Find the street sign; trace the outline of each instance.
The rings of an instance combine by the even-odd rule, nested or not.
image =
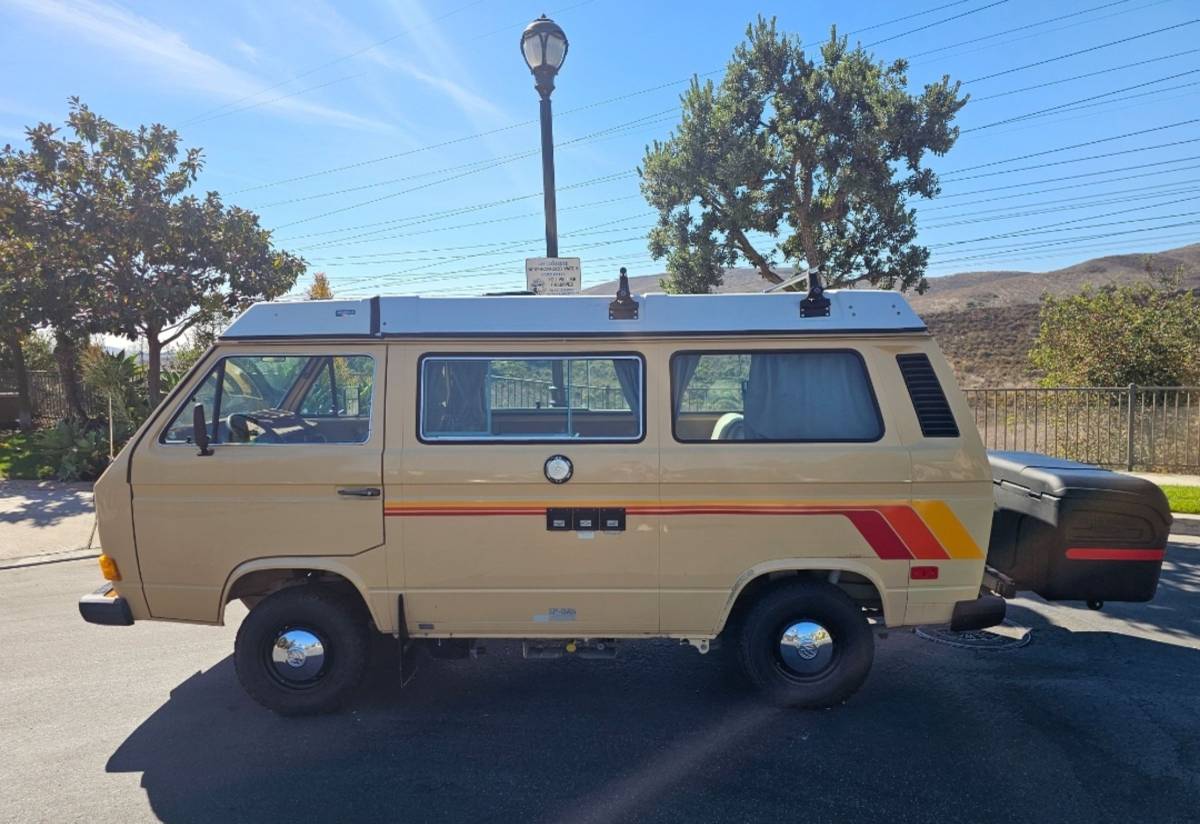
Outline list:
[[[581,269],[580,258],[575,257],[567,258],[526,258],[527,290],[540,295],[558,295],[579,294],[581,290]]]

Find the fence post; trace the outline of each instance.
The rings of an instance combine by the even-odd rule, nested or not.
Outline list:
[[[1128,387],[1127,434],[1127,471],[1133,471],[1135,464],[1135,434],[1134,430],[1135,420],[1135,415],[1134,406],[1137,386],[1131,382]]]

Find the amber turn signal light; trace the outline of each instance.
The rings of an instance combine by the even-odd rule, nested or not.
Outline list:
[[[100,568],[104,578],[109,581],[121,581],[121,576],[116,561],[106,554],[101,554],[98,559]]]

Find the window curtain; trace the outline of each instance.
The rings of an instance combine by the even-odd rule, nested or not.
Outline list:
[[[639,362],[633,359],[614,359],[612,363],[623,395],[629,409],[636,414],[640,414],[641,405],[640,400],[641,388],[638,371]]]
[[[683,400],[687,389],[698,367],[701,355],[696,354],[678,354],[671,359],[672,403],[673,416],[677,416],[681,413]]]
[[[744,423],[746,440],[815,441],[873,440],[881,434],[881,427],[863,364],[851,353],[811,352],[807,353],[752,353],[746,389]]]
[[[487,395],[490,360],[456,360],[452,361],[427,361],[425,367],[424,399],[425,431],[441,433],[481,433],[488,429],[488,402]]]

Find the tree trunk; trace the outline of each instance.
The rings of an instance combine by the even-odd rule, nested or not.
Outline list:
[[[27,364],[24,356],[21,333],[14,329],[8,329],[5,335],[4,342],[8,348],[13,362],[18,396],[18,426],[25,431],[32,429],[33,416],[30,381]]]
[[[150,409],[154,409],[161,399],[161,359],[163,344],[159,339],[159,330],[151,330],[147,335],[147,387]]]
[[[56,331],[54,356],[58,369],[67,405],[68,418],[77,422],[86,422],[88,418],[80,372],[78,342],[62,331]]]

